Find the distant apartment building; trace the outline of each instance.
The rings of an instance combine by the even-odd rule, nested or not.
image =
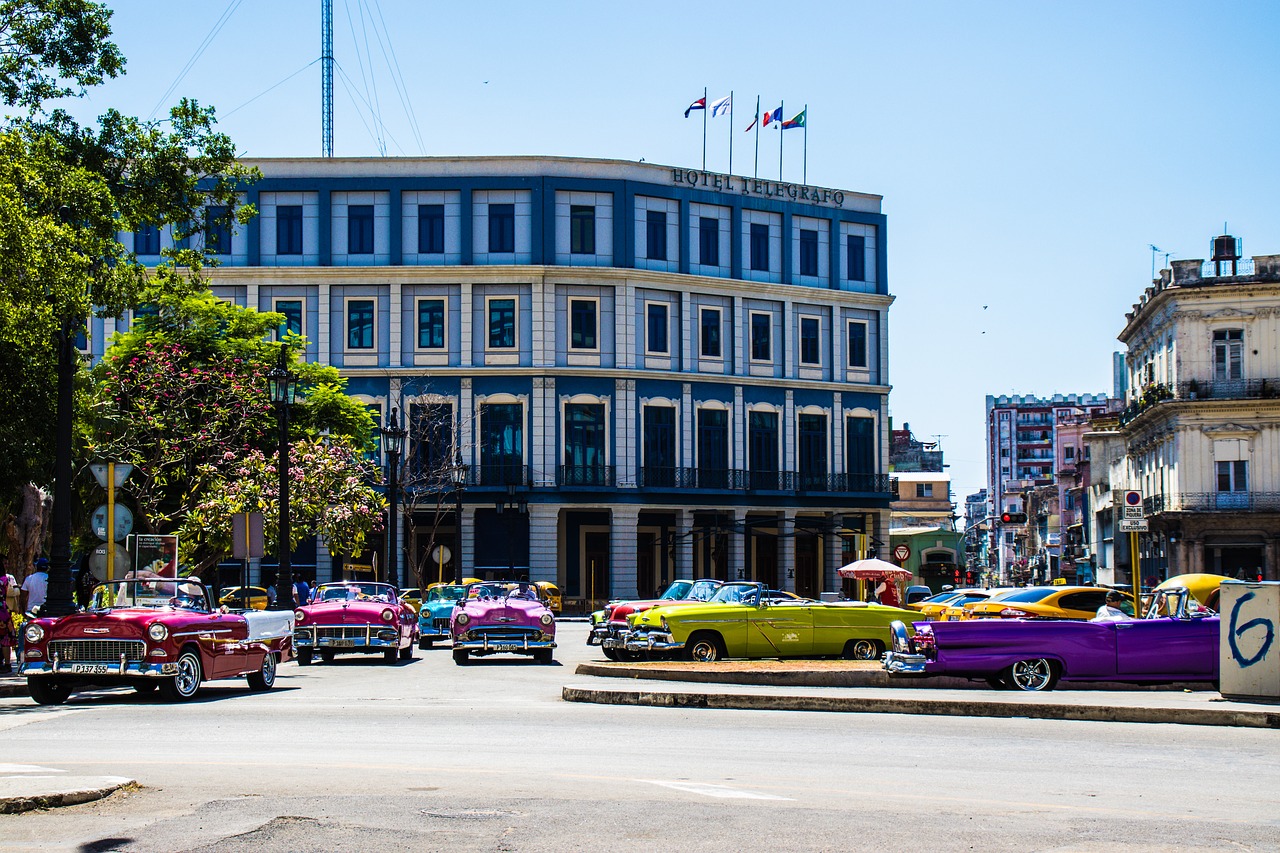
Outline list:
[[[1214,238],[1212,260],[1176,260],[1146,289],[1127,317],[1118,339],[1127,345],[1125,408],[1111,427],[1089,435],[1095,465],[1105,458],[1108,472],[1090,491],[1098,500],[1109,490],[1112,504],[1126,490],[1140,491],[1150,531],[1138,535],[1138,564],[1144,584],[1183,572],[1211,572],[1251,579],[1280,580],[1280,347],[1280,254],[1242,259],[1237,239],[1226,235]],[[1108,572],[1117,582],[1130,583],[1133,564],[1126,535],[1118,535],[1114,510],[1100,503],[1092,509],[1092,535],[1101,542],[1114,531],[1114,561]]]
[[[897,497],[891,504],[890,528],[891,552],[903,568],[910,570],[923,583],[938,590],[943,584],[963,582],[964,557],[961,534],[957,533],[955,507],[951,497],[951,479],[938,442],[923,442],[915,438],[909,424],[904,423],[902,429],[891,430],[890,470],[898,485]],[[900,546],[906,546],[907,558],[898,560]]]
[[[1048,578],[1061,555],[1062,521],[1057,509],[1063,500],[1057,492],[1057,471],[1069,445],[1073,456],[1078,450],[1076,439],[1058,439],[1059,423],[1065,427],[1076,418],[1106,413],[1109,398],[1102,394],[1060,394],[1045,398],[1028,395],[986,396],[988,491],[992,514],[998,516],[1005,512],[1028,514],[1026,523],[999,524],[997,538],[989,558],[992,570],[1001,582],[1021,582]],[[1029,492],[1054,486],[1052,503],[1042,491],[1028,501]],[[1074,425],[1063,436],[1074,435]]]

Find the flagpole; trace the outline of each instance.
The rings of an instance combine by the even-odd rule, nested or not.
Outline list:
[[[780,143],[779,150],[779,182],[781,183],[783,179],[783,139],[785,135],[783,125],[784,119],[779,119],[778,125]],[[785,102],[780,100],[780,115],[785,116]]]
[[[755,114],[756,118],[755,125],[755,160],[753,170],[753,178],[758,180],[758,138],[760,126],[760,97],[758,94]]]
[[[728,173],[731,177],[733,173],[732,160],[732,141],[735,131],[733,104],[733,92],[731,89],[730,100],[729,140],[729,168]]]
[[[807,102],[806,104],[803,113],[805,119],[804,130],[804,149],[803,160],[802,183],[807,184],[807,129],[808,125],[807,114]]]
[[[704,86],[703,110],[704,118],[703,136],[702,157],[702,171],[706,171],[706,147],[707,125],[707,114],[709,110],[707,102],[707,90]]]

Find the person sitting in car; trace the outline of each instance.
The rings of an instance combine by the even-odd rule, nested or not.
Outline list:
[[[1096,614],[1090,621],[1094,622],[1127,621],[1133,618],[1121,608],[1124,598],[1122,594],[1112,589],[1106,594],[1104,604],[1098,608]]]

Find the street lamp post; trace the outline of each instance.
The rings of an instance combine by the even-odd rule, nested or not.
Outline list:
[[[64,316],[57,339],[58,352],[54,489],[51,525],[51,540],[47,598],[40,612],[46,616],[62,616],[72,613],[76,610],[72,597],[72,580],[70,564],[72,451],[73,385],[76,370],[74,336],[74,320]]]
[[[463,519],[462,498],[466,483],[469,466],[464,464],[460,451],[455,454],[455,462],[450,470],[455,500],[455,521],[457,533],[456,540],[457,552],[454,556],[454,584],[461,584],[463,579],[462,559]]]
[[[279,478],[279,567],[276,585],[276,609],[293,610],[291,555],[289,540],[290,519],[289,514],[289,439],[288,434],[289,406],[294,402],[298,377],[288,370],[288,345],[281,345],[278,365],[267,374],[270,399],[276,405],[279,428],[279,457],[277,466]]]
[[[397,407],[392,407],[387,426],[382,428],[383,446],[389,461],[389,480],[388,537],[387,570],[389,583],[398,589],[398,550],[397,536],[399,527],[397,512],[398,480],[398,467],[404,441],[407,431],[399,426],[399,413]]]

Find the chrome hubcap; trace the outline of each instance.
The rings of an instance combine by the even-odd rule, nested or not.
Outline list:
[[[711,643],[702,642],[695,645],[693,650],[692,657],[698,661],[714,661],[718,655],[715,648]]]
[[[1012,676],[1015,685],[1024,690],[1040,690],[1046,686],[1051,676],[1051,669],[1048,661],[1041,659],[1030,661],[1021,661],[1013,665]]]
[[[263,679],[267,685],[273,684],[276,671],[276,665],[274,655],[269,653],[264,656],[261,672]]]
[[[175,680],[177,689],[183,696],[193,694],[199,685],[199,664],[191,655],[185,655],[178,661],[178,673]]]
[[[855,643],[854,648],[854,658],[858,660],[871,660],[875,658],[876,654],[876,648],[874,643],[864,640]]]

